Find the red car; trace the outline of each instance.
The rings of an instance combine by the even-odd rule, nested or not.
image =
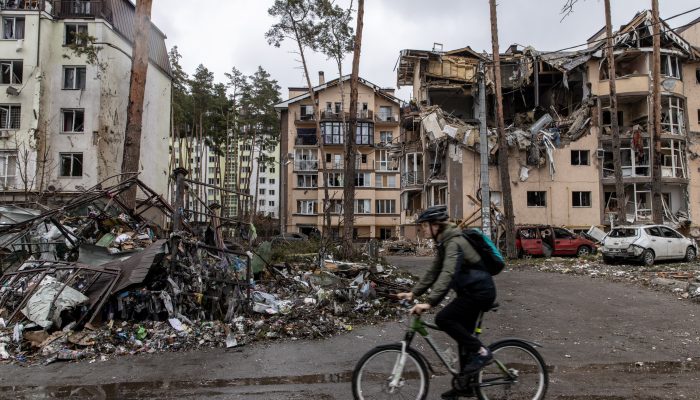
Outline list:
[[[546,257],[570,255],[583,256],[596,253],[596,245],[594,242],[563,228],[549,226],[545,225],[537,226],[532,226],[521,226],[516,229],[516,246],[519,256],[529,255],[536,256],[542,255]]]

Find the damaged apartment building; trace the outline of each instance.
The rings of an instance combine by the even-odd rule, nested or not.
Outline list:
[[[596,225],[608,225],[619,204],[625,209],[628,223],[651,223],[652,145],[652,13],[644,10],[615,33],[614,44],[623,183],[626,195],[620,202],[615,197],[609,91],[604,28],[590,38],[586,49],[574,52],[546,52],[514,45],[501,54],[501,68],[504,116],[509,153],[509,167],[515,220],[516,224],[552,224],[577,230]],[[413,86],[413,100],[401,115],[403,128],[401,162],[402,235],[410,238],[416,235],[415,216],[427,206],[446,204],[455,220],[469,219],[480,207],[479,103],[478,90],[481,75],[485,82],[491,200],[497,219],[502,211],[501,185],[497,164],[497,140],[491,55],[467,47],[451,51],[402,50],[397,69],[398,86]],[[693,143],[700,129],[700,19],[675,31],[662,22],[661,56],[662,126],[659,154],[665,223],[688,229],[699,224],[692,219],[692,204],[700,204],[700,161]]]

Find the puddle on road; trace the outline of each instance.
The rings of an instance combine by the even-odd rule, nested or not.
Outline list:
[[[200,390],[233,387],[304,384],[350,383],[352,376],[352,371],[331,374],[319,374],[294,376],[262,377],[208,380],[194,381],[196,380],[176,381],[126,382],[99,385],[39,386],[6,386],[0,387],[0,398],[4,398],[4,395],[21,396],[32,399],[84,397],[97,398],[118,398],[126,394],[142,393],[157,393],[164,390],[182,390],[193,389]]]
[[[149,394],[158,394],[164,391],[187,390],[200,391],[210,389],[233,387],[309,384],[350,383],[352,376],[352,371],[330,374],[318,374],[295,376],[284,376],[205,380],[160,381],[115,383],[99,385],[79,385],[21,386],[0,386],[0,398],[13,397],[36,399],[73,398],[119,398],[126,395],[139,395],[140,399]],[[700,368],[700,362],[652,362],[632,363],[592,364],[580,366],[549,366],[551,374],[563,374],[577,372],[589,372],[593,373],[602,371],[626,373],[647,373],[656,374],[699,372]],[[594,396],[570,397],[559,397],[560,399],[593,400],[616,400],[620,397],[610,396],[598,397]]]

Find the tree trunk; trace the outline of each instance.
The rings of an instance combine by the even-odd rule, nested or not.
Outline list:
[[[516,258],[517,256],[515,245],[515,230],[510,178],[509,169],[509,152],[504,125],[502,98],[500,58],[498,39],[498,26],[495,0],[489,0],[490,8],[492,42],[494,66],[494,75],[496,103],[496,114],[499,144],[498,155],[499,170],[505,217],[506,238],[507,254],[508,258]]]
[[[617,220],[618,224],[622,224],[626,223],[625,196],[622,172],[620,150],[620,145],[618,113],[618,108],[616,92],[616,73],[615,68],[610,7],[610,0],[605,0],[606,35],[607,34],[606,46],[608,69],[608,76],[610,91],[610,117],[612,129],[612,144],[615,184],[617,203]]]
[[[358,95],[358,89],[359,67],[361,52],[364,8],[364,0],[359,0],[357,13],[356,32],[354,43],[351,79],[350,116],[350,122],[349,127],[346,131],[345,160],[345,173],[344,188],[343,211],[343,248],[346,256],[351,256],[353,252],[354,205],[355,200],[356,150],[355,141],[357,129]]]
[[[122,173],[139,173],[142,126],[144,96],[148,65],[148,47],[151,25],[151,16],[152,0],[139,0],[136,5],[135,28],[135,34],[132,61],[126,132],[123,152]],[[136,193],[136,186],[132,186],[129,190],[123,192],[122,199],[125,205],[131,209],[135,209]]]
[[[652,90],[653,98],[652,102],[653,112],[653,128],[652,132],[653,138],[650,149],[651,153],[650,159],[652,163],[652,203],[653,221],[657,224],[663,223],[663,218],[664,214],[661,189],[661,137],[661,83],[660,26],[661,22],[659,16],[658,0],[652,0],[653,28],[653,69]]]

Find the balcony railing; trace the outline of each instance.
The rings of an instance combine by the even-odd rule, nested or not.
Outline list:
[[[319,162],[318,160],[299,160],[294,162],[294,170],[297,171],[316,171],[318,170]]]
[[[401,174],[401,188],[406,187],[420,185],[424,184],[423,171],[413,171],[411,172],[406,172]]]
[[[309,145],[314,146],[318,144],[316,135],[298,135],[295,141],[295,145]]]
[[[313,113],[309,114],[304,114],[294,112],[295,117],[295,121],[313,121],[315,120],[314,115]]]
[[[357,113],[357,118],[360,119],[373,119],[373,112],[370,110],[358,110]]]
[[[103,18],[110,21],[112,20],[112,14],[108,2],[104,1],[78,0],[55,0],[53,3],[53,12],[56,17],[61,18]]]
[[[0,10],[44,10],[45,4],[45,0],[32,0],[28,1],[24,0],[0,0]]]
[[[398,171],[398,165],[394,165],[397,163],[390,161],[375,161],[375,169],[378,171]]]
[[[377,122],[398,123],[399,119],[398,115],[377,114],[375,117],[375,122]]]

